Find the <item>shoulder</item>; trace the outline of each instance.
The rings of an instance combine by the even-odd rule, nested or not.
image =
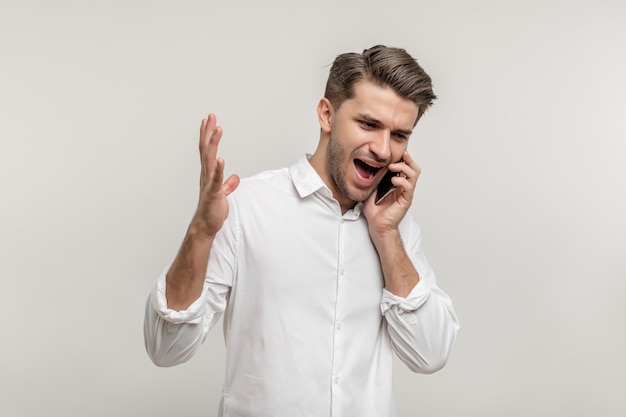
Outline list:
[[[238,187],[229,197],[233,201],[240,205],[245,205],[253,203],[260,204],[265,207],[278,197],[292,196],[295,192],[293,181],[290,175],[288,168],[281,168],[277,169],[264,171],[249,177],[243,178]]]
[[[256,186],[271,185],[276,186],[288,181],[291,182],[288,168],[284,167],[277,169],[271,170],[267,170],[256,174],[250,177],[242,179],[241,184],[245,186],[252,187]]]

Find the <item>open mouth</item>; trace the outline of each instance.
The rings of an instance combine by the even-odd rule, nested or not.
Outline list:
[[[370,165],[363,161],[359,159],[354,159],[354,163],[357,171],[360,176],[364,178],[371,179],[383,168]]]

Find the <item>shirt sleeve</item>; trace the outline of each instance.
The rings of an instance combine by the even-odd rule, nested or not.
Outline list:
[[[225,309],[220,305],[225,305],[229,287],[214,285],[209,286],[205,283],[201,297],[196,300],[185,310],[178,311],[167,308],[167,301],[165,295],[165,271],[159,278],[146,303],[144,321],[144,339],[146,351],[154,363],[159,366],[173,366],[187,361],[195,354],[206,337],[209,331],[220,318]]]
[[[437,286],[435,275],[422,250],[421,243],[421,234],[419,228],[415,222],[409,220],[407,231],[403,236],[407,253],[421,279],[406,298],[397,296],[384,289],[381,304],[381,311],[385,318],[393,349],[399,358],[413,371],[423,373],[432,373],[442,368],[447,361],[459,328],[459,323],[451,301],[450,297]]]
[[[167,367],[186,362],[196,353],[211,329],[219,320],[226,308],[235,272],[237,244],[235,237],[237,229],[236,215],[231,204],[231,213],[213,242],[202,292],[200,297],[185,310],[177,311],[168,308],[165,289],[167,269],[159,277],[146,303],[144,321],[144,341],[146,350],[149,356],[156,365]]]

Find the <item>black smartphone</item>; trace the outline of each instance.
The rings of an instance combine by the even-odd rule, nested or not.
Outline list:
[[[381,180],[378,186],[375,200],[375,204],[378,204],[388,195],[395,189],[395,187],[390,180],[395,176],[399,175],[399,172],[388,171]]]

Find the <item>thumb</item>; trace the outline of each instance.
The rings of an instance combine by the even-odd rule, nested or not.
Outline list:
[[[223,188],[225,195],[228,195],[234,191],[238,186],[240,182],[240,178],[237,174],[233,174],[224,182],[223,187]]]

